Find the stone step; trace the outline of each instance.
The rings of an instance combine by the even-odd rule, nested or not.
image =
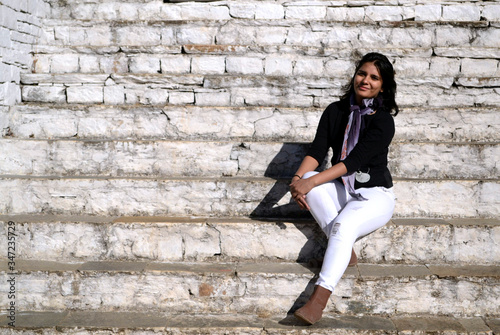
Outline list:
[[[253,220],[245,218],[97,217],[32,215],[34,216],[0,216],[2,234],[6,234],[10,226],[15,227],[17,245],[16,256],[25,260],[53,261],[74,263],[103,261],[164,262],[235,262],[239,261],[260,262],[306,262],[322,258],[328,241],[313,219],[293,220]],[[361,239],[354,245],[360,263],[381,264],[424,264],[428,263],[464,265],[499,265],[500,255],[497,251],[496,244],[500,235],[500,219],[392,219],[388,224],[365,239]]]
[[[107,22],[112,21],[160,20],[164,21],[199,20],[212,20],[216,21],[233,19],[248,20],[312,20],[316,21],[325,20],[336,22],[362,22],[371,23],[389,21],[443,22],[452,23],[467,21],[478,21],[483,20],[496,22],[500,21],[500,13],[496,5],[488,3],[471,4],[464,1],[458,1],[440,4],[433,1],[407,1],[404,7],[392,2],[377,3],[373,1],[331,1],[327,2],[309,1],[289,1],[282,3],[277,3],[273,1],[264,1],[240,3],[236,1],[208,3],[175,3],[180,1],[169,1],[174,3],[161,3],[153,1],[131,1],[126,3],[113,1],[101,3],[83,3],[74,0],[65,2],[65,6],[58,6],[57,2],[51,1],[52,6],[51,17],[59,19],[73,19],[85,21]]]
[[[24,102],[41,102],[63,104],[94,103],[116,105],[128,104],[159,105],[193,104],[199,106],[273,106],[296,107],[325,107],[341,95],[343,86],[348,80],[333,80],[329,77],[270,77],[259,75],[215,75],[207,76],[201,75],[125,74],[25,74],[21,76],[22,90],[22,98]],[[402,107],[407,107],[427,105],[431,107],[456,107],[480,105],[500,107],[497,78],[491,78],[492,82],[485,81],[480,84],[463,85],[455,81],[453,77],[431,77],[419,78],[398,80],[400,86],[398,97]],[[472,82],[480,82],[475,78]],[[486,86],[482,88],[474,86]]]
[[[223,178],[176,178],[138,177],[134,178],[74,177],[42,177],[8,176],[4,175],[0,179],[3,187],[0,191],[0,212],[7,215],[29,214],[91,215],[112,216],[120,215],[171,216],[209,216],[213,217],[230,216],[284,217],[302,217],[305,213],[291,200],[289,190],[289,179],[227,177]],[[500,191],[500,183],[496,180],[487,181],[479,180],[401,180],[395,180],[394,190],[397,198],[395,216],[400,217],[471,217],[490,218],[500,216],[498,195]]]
[[[45,139],[72,138],[111,140],[124,140],[128,139],[147,140],[169,139],[174,140],[257,141],[304,142],[312,142],[323,108],[239,107],[163,106],[159,107],[143,106],[62,105],[51,105],[49,111],[46,104],[24,104],[15,107],[0,109],[0,126],[3,138]],[[418,107],[405,107],[395,119],[396,133],[393,142],[489,142],[497,143],[500,139],[500,120],[497,116],[500,111],[499,107],[433,107],[422,105]]]
[[[322,49],[293,46],[210,45],[183,45],[182,47],[162,46],[153,46],[144,48],[118,47],[89,48],[58,46],[39,46],[34,57],[33,74],[58,74],[71,73],[78,74],[113,73],[162,74],[166,75],[177,74],[209,75],[234,74],[259,74],[276,77],[300,76],[304,77],[327,76],[337,78],[347,82],[355,67],[351,53],[345,55],[337,53],[333,50],[326,52]],[[380,51],[392,59],[398,79],[443,77],[440,84],[445,86],[450,77],[455,79],[455,84],[462,86],[493,86],[500,73],[497,69],[500,52],[497,48],[471,48],[468,54],[458,58],[456,54],[449,56],[441,56],[433,55],[433,49],[384,49]],[[483,53],[483,59],[475,59],[474,51]],[[488,57],[488,53],[495,50],[499,53]],[[411,58],[405,57],[408,52],[414,52]]]
[[[127,312],[143,311],[150,313],[159,312],[196,314],[201,313],[238,313],[264,315],[285,315],[304,303],[312,292],[317,271],[297,263],[193,263],[103,262],[67,263],[16,260],[14,273],[7,271],[7,261],[2,262],[1,282],[6,283],[14,278],[16,290],[16,309],[23,311],[63,311],[67,309],[106,312],[114,311]],[[382,265],[360,264],[348,269],[334,291],[325,311],[328,315],[339,313],[347,315],[357,315],[366,313],[374,315],[416,316],[420,314],[443,315],[462,317],[485,316],[500,316],[499,292],[500,269],[497,265],[487,266],[454,266],[439,264],[417,265]],[[7,296],[9,285],[3,284],[3,296]]]
[[[181,141],[159,140],[152,141],[74,140],[33,140],[3,139],[0,143],[0,152],[4,157],[5,164],[0,170],[3,175],[54,176],[149,177],[171,178],[176,177],[218,177],[227,176],[252,177],[291,178],[299,166],[310,144],[292,143],[258,142]],[[500,174],[492,157],[500,157],[500,143],[402,143],[392,143],[389,158],[393,178],[433,179],[497,179]],[[329,157],[325,163],[326,167],[331,166]],[[474,161],[474,164],[464,165],[466,161]]]
[[[177,315],[162,313],[127,312],[99,312],[77,311],[72,310],[61,312],[48,311],[28,312],[16,312],[14,326],[8,329],[8,334],[25,334],[26,329],[46,330],[53,334],[68,334],[76,331],[93,333],[103,331],[107,334],[142,334],[156,332],[164,332],[170,334],[214,335],[241,334],[256,335],[269,334],[275,335],[282,334],[295,335],[332,334],[332,330],[337,334],[349,335],[356,334],[402,334],[415,333],[478,334],[491,335],[500,333],[500,319],[496,317],[470,317],[466,318],[428,315],[414,316],[377,316],[369,315],[359,316],[325,315],[322,320],[313,326],[305,326],[298,322],[292,315],[281,315],[268,317],[264,316],[236,314],[220,314]],[[0,327],[6,330],[9,321],[8,314],[1,314]]]

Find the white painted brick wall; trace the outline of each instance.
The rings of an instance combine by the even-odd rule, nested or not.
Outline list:
[[[25,72],[31,70],[33,63],[32,58],[29,54],[41,33],[41,27],[40,18],[44,17],[49,11],[49,4],[42,0],[19,1],[13,0],[5,0],[0,3],[0,69],[2,73],[0,76],[0,105],[15,105],[21,101],[21,90],[19,86],[21,71]]]

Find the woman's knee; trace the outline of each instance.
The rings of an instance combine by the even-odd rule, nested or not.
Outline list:
[[[302,179],[306,179],[311,177],[319,173],[320,172],[314,171],[308,171],[310,172],[306,172],[303,176]]]

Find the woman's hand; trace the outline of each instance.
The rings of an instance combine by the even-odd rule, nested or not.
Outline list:
[[[299,179],[298,177],[294,177],[290,185],[290,191],[293,198],[301,208],[306,210],[310,210],[309,206],[306,201],[306,194],[315,186],[313,182],[310,178],[306,179]]]

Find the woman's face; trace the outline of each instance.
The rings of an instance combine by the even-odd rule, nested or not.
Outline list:
[[[373,62],[367,62],[362,65],[356,73],[354,78],[353,85],[355,94],[356,102],[361,105],[362,100],[376,97],[382,90],[383,82],[382,78],[378,69]]]

